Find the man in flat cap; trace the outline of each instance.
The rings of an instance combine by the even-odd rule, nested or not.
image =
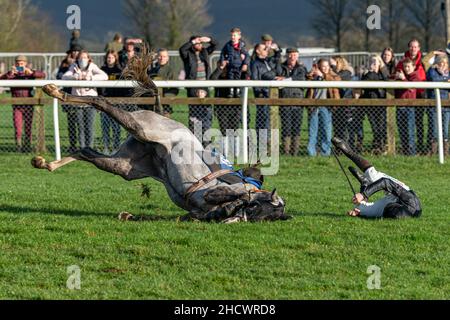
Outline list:
[[[276,52],[280,50],[279,46],[275,43],[273,37],[269,34],[263,34],[261,38],[262,43],[268,48],[269,48],[269,53],[268,57],[270,58],[274,56]]]

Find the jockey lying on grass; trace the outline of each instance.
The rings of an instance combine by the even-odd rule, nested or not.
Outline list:
[[[421,216],[422,210],[420,201],[414,192],[406,185],[402,182],[394,178],[376,170],[374,166],[368,161],[351,150],[347,143],[338,138],[333,138],[332,142],[336,148],[344,154],[357,165],[360,170],[364,172],[364,175],[360,174],[355,168],[350,167],[349,170],[361,184],[361,192],[355,195],[352,202],[357,205],[355,209],[348,213],[352,216],[358,216],[366,218],[392,218],[396,219],[410,217],[417,218]],[[387,195],[374,203],[369,203],[369,198],[379,191],[384,191]]]

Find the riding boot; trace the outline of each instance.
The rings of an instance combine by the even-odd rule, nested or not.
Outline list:
[[[331,140],[336,149],[340,150],[343,153],[351,160],[355,163],[355,164],[361,171],[365,172],[370,168],[374,166],[370,163],[370,162],[354,152],[348,145],[345,141],[339,138],[335,137]]]
[[[294,156],[298,156],[300,147],[300,138],[301,137],[297,136],[295,137],[294,137],[292,149],[292,155]]]
[[[291,141],[292,141],[290,136],[288,136],[283,138],[283,154],[286,155],[290,155],[291,145]]]
[[[16,152],[21,153],[22,151],[22,143],[21,139],[16,139]]]
[[[358,172],[356,168],[350,166],[348,168],[351,173],[359,182],[361,186],[361,191],[364,191],[366,187],[370,184],[369,180],[364,177],[364,175],[359,172]]]

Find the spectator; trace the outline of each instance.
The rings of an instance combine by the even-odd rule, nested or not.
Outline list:
[[[241,116],[242,108],[238,105],[214,105],[214,112],[217,117],[222,136],[225,137],[227,136],[227,130],[238,130],[241,120]],[[210,79],[213,80],[227,80],[227,61],[222,62],[218,61],[216,70],[212,73]],[[227,98],[230,92],[230,88],[215,88],[215,98]]]
[[[119,57],[119,63],[121,70],[125,69],[129,61],[135,56],[136,52],[135,43],[129,39],[126,39],[122,50],[118,53]]]
[[[334,136],[335,136],[343,140],[347,141],[347,136],[350,136],[350,126],[355,124],[351,123],[353,119],[351,114],[352,110],[348,107],[341,106],[333,109],[333,116]],[[335,56],[330,61],[333,72],[334,72],[340,77],[342,81],[351,81],[354,75],[354,69],[350,65],[346,59],[341,56]],[[349,99],[353,98],[353,93],[351,89],[339,89],[340,97],[344,99]]]
[[[149,71],[150,77],[154,80],[176,80],[177,78],[173,69],[170,64],[170,60],[169,53],[167,49],[158,49],[158,61],[154,65]],[[163,97],[172,96],[177,96],[179,92],[178,88],[164,88],[163,91]],[[172,107],[169,105],[163,105],[162,114],[167,117],[170,118],[173,111]]]
[[[268,57],[269,48],[262,44],[257,44],[254,49],[255,58],[251,61],[251,80],[273,80],[276,73],[276,69],[280,62],[281,54],[279,50],[276,56],[269,58]],[[269,138],[270,120],[270,109],[268,105],[259,105],[258,104],[256,114],[257,145],[260,146],[261,133],[268,143]],[[262,88],[254,87],[254,96],[257,98],[269,98],[269,88]]]
[[[302,125],[303,114],[304,108],[297,106],[284,106],[280,108],[280,113],[282,129],[283,150],[283,154],[297,156],[300,148],[300,136]],[[289,48],[286,50],[287,56],[287,60],[280,67],[278,74],[278,80],[282,80],[305,81],[307,73],[306,67],[301,63],[299,61],[299,51],[295,48]],[[304,98],[304,88],[284,88],[280,90],[280,98],[295,98],[300,99]]]
[[[22,152],[27,153],[32,151],[31,145],[32,143],[32,128],[34,108],[32,105],[12,105],[15,134],[16,148],[17,152]],[[41,79],[45,78],[45,73],[41,71],[33,70],[27,67],[27,58],[23,55],[18,55],[15,60],[15,65],[11,67],[11,70],[7,73],[0,77],[0,79],[13,80],[28,80]],[[11,94],[13,98],[24,98],[33,97],[32,88],[11,88]],[[22,128],[25,123],[25,136],[22,142]]]
[[[397,125],[399,132],[402,150],[402,155],[415,156],[416,154],[415,131],[416,130],[415,123],[415,107],[397,107]],[[398,72],[395,79],[403,81],[418,81],[419,79],[418,73],[415,69],[415,62],[407,57],[403,62],[403,70]],[[395,90],[395,95],[397,99],[417,99],[417,89],[406,89],[404,90]]]
[[[321,156],[329,156],[331,153],[332,125],[332,114],[328,108],[324,107],[317,107],[309,110],[309,133],[308,154],[313,157],[317,155],[317,151],[318,133],[321,139],[320,146]],[[329,60],[321,59],[308,76],[311,79],[315,81],[339,81],[342,79],[331,70]],[[340,99],[340,94],[338,89],[331,88],[327,89],[313,89],[309,91],[309,98],[318,99]]]
[[[447,55],[438,55],[434,61],[434,65],[427,71],[427,80],[434,82],[450,82],[449,69],[449,60]],[[430,155],[437,154],[437,126],[436,111],[434,107],[431,107],[426,109],[430,120],[428,124],[428,132],[431,133],[431,146]],[[443,107],[444,152],[447,157],[449,153],[449,135],[450,113],[450,107]],[[441,100],[449,100],[449,92],[445,89],[440,89]],[[435,99],[435,90],[428,90],[427,94],[429,99]]]
[[[72,46],[71,46],[69,50],[65,53],[68,55],[75,61],[76,60],[79,53],[79,52],[83,50],[83,47],[77,44]]]
[[[80,30],[74,30],[73,29],[72,34],[69,44],[69,48],[72,48],[76,46],[83,48],[84,47],[83,44],[82,40],[80,38],[81,35]]]
[[[76,152],[77,148],[76,149],[77,139],[76,132],[74,127],[69,124],[76,123],[76,109],[71,105],[62,104],[62,108],[63,112],[65,112],[67,116],[68,126],[69,145],[68,152],[71,154]],[[61,63],[57,72],[56,79],[58,80],[62,80],[63,75],[69,70],[70,66],[76,62],[76,57],[77,56],[73,57],[73,51],[69,50],[65,59]],[[73,88],[63,88],[62,90],[67,93],[71,94]]]
[[[117,150],[120,145],[121,129],[120,124],[105,113],[101,112],[100,117],[101,115],[102,137],[105,154],[110,154],[112,150]],[[100,69],[107,74],[109,80],[113,81],[121,79],[122,70],[120,67],[118,53],[111,50],[106,53],[104,65]],[[124,93],[128,92],[122,88],[107,88],[103,90],[102,95],[106,97],[125,97]],[[111,141],[111,130],[112,132],[112,144]]]
[[[361,154],[363,151],[363,142],[364,138],[363,121],[365,113],[364,109],[361,107],[350,107],[351,118],[349,120],[349,144],[353,150],[357,150],[357,152]],[[355,67],[355,74],[352,78],[352,81],[361,81],[364,74],[368,71],[364,65],[360,65]],[[359,91],[353,89],[353,94],[354,98],[359,99],[360,95]]]
[[[381,56],[389,74],[389,78],[391,79],[395,78],[397,62],[395,56],[394,51],[392,48],[388,47],[383,50],[383,51]]]
[[[429,52],[422,60],[422,62],[426,71],[428,71],[433,65],[434,67],[436,63],[435,59],[440,56],[446,56],[450,61],[450,43],[449,41],[446,50],[438,50]]]
[[[113,41],[108,43],[105,47],[105,52],[111,52],[109,51],[119,52],[122,50],[123,46],[122,38],[121,34],[117,33],[116,33],[113,39]]]
[[[204,80],[209,79],[211,72],[209,62],[209,56],[213,53],[217,46],[216,41],[210,37],[192,36],[189,41],[182,46],[179,50],[181,59],[182,59],[186,76],[186,80]],[[208,105],[189,105],[189,127],[191,131],[197,133],[197,137],[201,141],[203,141],[203,135],[212,126],[212,106]],[[191,88],[187,90],[188,97],[196,97],[203,98],[209,96],[208,88]],[[199,127],[201,127],[201,138],[200,133],[196,132]],[[209,44],[207,48],[203,44],[203,43]],[[205,140],[204,145],[208,144]]]
[[[242,75],[248,71],[248,67],[250,63],[250,57],[247,51],[245,42],[241,40],[242,36],[240,28],[233,28],[231,31],[231,40],[225,44],[221,52],[220,58],[220,62],[227,61],[227,80],[242,80]],[[231,88],[229,98],[240,96],[239,88]]]
[[[93,148],[94,140],[94,123],[96,111],[92,106],[79,106],[75,109],[76,117],[71,117],[71,120],[76,120],[72,123],[68,123],[69,127],[74,128],[78,134],[79,145],[81,149],[88,147]],[[108,75],[97,66],[91,59],[88,52],[83,50],[78,55],[76,63],[72,64],[67,72],[62,77],[63,80],[77,80],[81,81],[100,80],[108,80]],[[72,94],[78,96],[97,96],[98,94],[96,88],[72,88]]]
[[[275,56],[276,52],[280,50],[279,46],[274,42],[273,37],[269,34],[263,34],[261,38],[261,43],[265,44],[268,49],[269,47],[269,53],[268,57],[270,58],[274,56]]]
[[[408,58],[412,60],[415,64],[415,69],[417,73],[418,77],[418,81],[426,81],[426,73],[425,68],[422,62],[422,58],[423,56],[421,50],[420,43],[417,39],[413,39],[408,43],[409,49],[405,54],[404,58],[397,66],[396,71],[400,73],[403,69],[403,60]],[[416,107],[415,113],[415,117],[417,133],[417,149],[419,153],[423,154],[427,154],[431,147],[429,140],[425,146],[424,141],[424,119],[425,109],[422,107]],[[417,99],[425,98],[425,90],[419,89],[417,92]],[[427,120],[432,121],[432,118]]]
[[[376,155],[380,155],[385,153],[385,149],[387,137],[387,108],[379,106],[362,107],[363,115],[363,119],[365,114],[367,114],[372,130],[373,136],[371,151]],[[378,55],[373,55],[369,61],[369,71],[362,77],[362,81],[387,81],[389,76],[388,72],[381,57]],[[386,89],[364,89],[361,98],[366,99],[386,99]]]

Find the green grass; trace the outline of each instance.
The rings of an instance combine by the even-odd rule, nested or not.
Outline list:
[[[199,223],[178,223],[175,218],[184,213],[170,202],[162,185],[147,179],[151,189],[151,199],[140,198],[139,182],[127,182],[118,177],[102,172],[87,163],[74,163],[54,173],[34,170],[29,165],[29,156],[0,156],[0,299],[406,299],[450,299],[450,276],[449,179],[450,165],[438,166],[436,159],[378,158],[374,160],[379,168],[400,178],[416,190],[423,203],[424,210],[422,219],[395,221],[385,220],[369,221],[346,217],[345,212],[351,207],[348,186],[333,159],[283,158],[278,176],[268,178],[267,189],[276,187],[286,201],[288,213],[296,217],[287,222],[227,225]],[[81,269],[81,291],[71,291],[66,288],[67,266],[78,265]],[[117,220],[117,214],[122,210],[159,217],[156,221],[123,223]],[[381,290],[367,290],[367,268],[372,265],[381,267]]]

